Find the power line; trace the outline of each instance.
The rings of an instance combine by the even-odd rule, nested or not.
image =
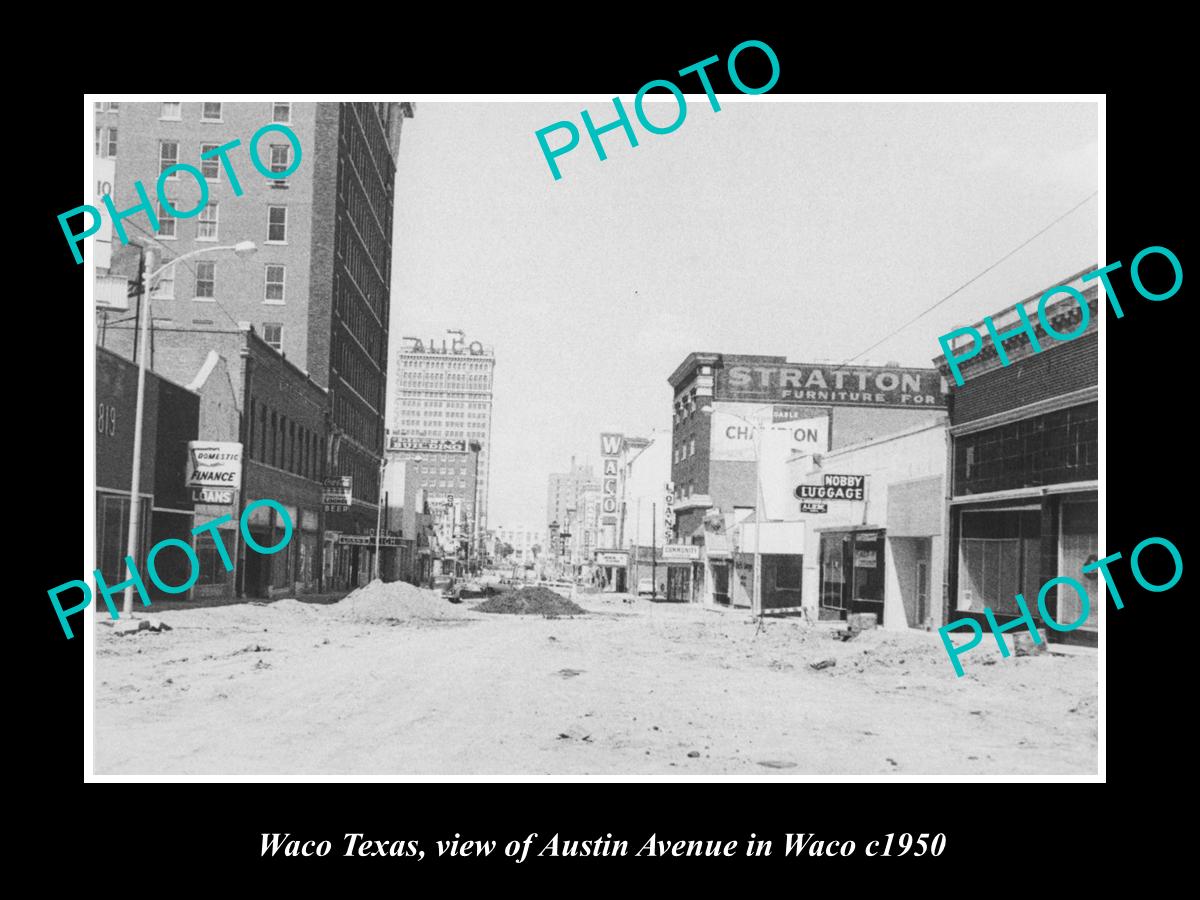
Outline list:
[[[1098,194],[1098,190],[1093,192],[1056,218],[1037,232],[955,289],[869,347],[846,360],[832,371],[837,371],[879,346],[947,301],[1023,248],[1081,207]]]

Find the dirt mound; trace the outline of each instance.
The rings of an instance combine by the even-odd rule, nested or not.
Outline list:
[[[536,586],[522,588],[516,591],[499,594],[473,607],[475,611],[488,613],[511,614],[539,614],[549,616],[578,615],[585,614],[586,610],[548,588]]]
[[[443,599],[438,591],[419,588],[405,582],[393,582],[385,583],[377,580],[352,592],[340,601],[328,607],[331,617],[347,621],[374,624],[392,624],[400,622],[418,620],[448,620],[470,618],[469,612],[461,606],[453,604]]]

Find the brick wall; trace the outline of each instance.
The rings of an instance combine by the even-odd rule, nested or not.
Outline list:
[[[1028,356],[1005,367],[993,369],[969,380],[963,386],[954,388],[951,403],[951,423],[960,424],[1021,407],[1041,400],[1098,385],[1098,333],[1092,332],[1069,342],[1050,344],[1040,353]]]

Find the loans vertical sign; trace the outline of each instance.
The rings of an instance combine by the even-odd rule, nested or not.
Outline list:
[[[602,480],[601,525],[615,525],[617,520],[617,503],[618,459],[623,442],[623,435],[615,433],[601,433]]]

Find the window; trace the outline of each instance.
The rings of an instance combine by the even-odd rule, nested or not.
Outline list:
[[[282,323],[263,322],[263,337],[264,341],[278,351],[282,346]]]
[[[274,144],[270,146],[271,154],[270,171],[273,173],[282,173],[287,171],[290,167],[290,144],[284,144],[280,145]]]
[[[177,220],[166,205],[160,202],[158,206],[159,228],[158,235],[160,239],[172,239],[176,238],[176,228]]]
[[[178,163],[178,143],[173,141],[160,141],[160,173],[164,172],[169,168]],[[173,173],[170,177],[174,178],[177,176]]]
[[[222,103],[204,102],[202,105],[202,121],[218,122],[222,120]]]
[[[272,121],[278,123],[286,123],[290,122],[290,110],[291,104],[288,102],[276,102],[272,104]]]
[[[206,180],[220,181],[220,172],[219,159],[215,156],[208,158],[204,158],[203,154],[220,147],[215,143],[203,143],[201,146],[201,171]]]
[[[103,158],[115,158],[117,154],[117,129],[97,127],[95,130],[95,140],[94,151],[96,156]]]
[[[161,104],[160,119],[177,121],[181,119],[181,102],[164,102]]]
[[[270,206],[269,210],[268,229],[268,242],[277,243],[286,243],[287,217],[287,208],[282,206]]]
[[[283,303],[285,299],[284,287],[285,283],[285,267],[281,265],[266,265],[265,302]]]
[[[204,298],[211,299],[215,297],[215,262],[202,260],[196,262],[195,270],[196,274],[196,284],[195,297],[199,299]]]
[[[174,268],[172,267],[157,278],[155,286],[151,293],[151,299],[174,299]]]
[[[96,102],[94,105],[95,112],[118,112],[120,106],[119,102]]]
[[[218,237],[218,203],[212,202],[206,205],[199,215],[197,240],[204,240],[215,241]]]

